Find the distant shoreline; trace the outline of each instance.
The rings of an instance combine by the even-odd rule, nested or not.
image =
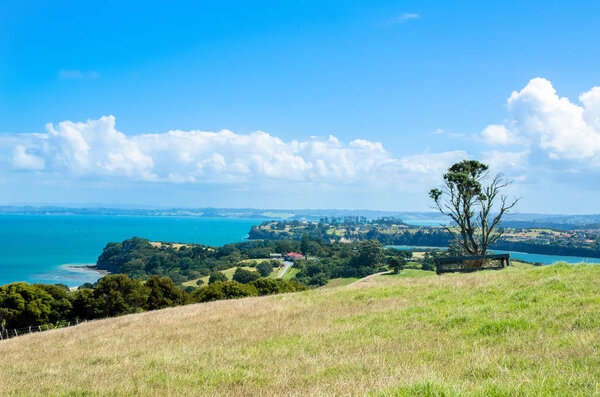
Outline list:
[[[83,264],[79,265],[75,264],[69,264],[61,266],[72,271],[79,272],[95,272],[104,275],[106,275],[111,274],[107,271],[102,269],[98,269],[96,265],[97,264]]]
[[[59,267],[65,270],[76,273],[94,273],[98,274],[101,278],[111,273],[105,270],[98,269],[95,264],[66,264]],[[77,289],[81,285],[86,284],[83,282],[77,286],[69,288],[72,290]]]

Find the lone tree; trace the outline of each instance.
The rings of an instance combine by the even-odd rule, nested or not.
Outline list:
[[[490,184],[484,185],[489,176],[487,165],[475,160],[464,160],[451,166],[443,177],[444,183],[442,190],[432,189],[429,194],[439,211],[453,220],[452,224],[445,227],[463,251],[471,255],[485,255],[488,247],[502,236],[503,231],[500,227],[502,217],[516,205],[520,199],[516,198],[509,201],[506,195],[501,194],[502,190],[511,183],[500,173],[491,179]]]

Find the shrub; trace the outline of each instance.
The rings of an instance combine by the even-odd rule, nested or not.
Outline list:
[[[261,277],[267,277],[270,275],[274,268],[274,266],[273,262],[274,262],[278,264],[280,263],[277,261],[263,261],[257,265],[256,268]]]
[[[152,276],[146,281],[145,285],[149,290],[148,298],[145,305],[145,309],[152,310],[186,304],[188,302],[189,298],[186,292],[175,286],[175,285],[171,279],[166,277],[160,278],[157,276]]]
[[[244,285],[234,281],[230,281],[224,282],[218,281],[206,286],[198,288],[193,294],[193,299],[197,302],[204,302],[227,299],[232,299],[258,295],[256,288],[249,285]]]
[[[224,274],[218,271],[215,271],[210,274],[209,280],[209,284],[211,284],[217,282],[223,282],[228,281],[227,276]]]
[[[306,287],[299,283],[295,281],[288,281],[280,279],[261,278],[257,280],[250,283],[257,291],[258,295],[268,295],[281,293],[288,292],[292,292],[301,291],[306,289]]]
[[[238,267],[235,272],[233,276],[233,281],[237,281],[238,283],[245,284],[249,283],[256,280],[260,278],[260,274],[258,273],[259,272],[246,270],[239,267]]]

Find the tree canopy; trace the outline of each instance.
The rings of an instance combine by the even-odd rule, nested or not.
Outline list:
[[[444,186],[441,190],[436,188],[432,189],[429,194],[439,211],[451,219],[453,223],[446,228],[465,253],[472,255],[485,255],[487,248],[502,236],[501,221],[503,216],[513,208],[519,200],[518,198],[509,201],[507,196],[501,193],[510,183],[501,173],[492,178],[489,184],[483,185],[489,176],[488,174],[489,166],[475,160],[464,160],[451,166],[443,176]]]

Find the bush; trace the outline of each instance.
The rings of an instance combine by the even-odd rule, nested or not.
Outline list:
[[[243,284],[247,284],[260,278],[260,274],[258,273],[259,272],[246,270],[239,267],[238,267],[235,272],[233,276],[233,281],[237,281],[239,283]]]
[[[404,269],[405,264],[406,266],[406,261],[404,258],[392,257],[389,262],[389,268],[394,272],[392,273],[397,274]]]
[[[292,292],[301,291],[306,289],[306,287],[299,283],[295,281],[288,281],[280,279],[261,278],[257,280],[250,283],[257,291],[258,295],[268,295],[281,293],[288,292]]]
[[[224,274],[218,271],[215,271],[210,274],[209,280],[209,284],[211,284],[217,282],[223,282],[228,281],[227,276]]]
[[[192,295],[193,300],[197,302],[204,302],[227,299],[232,299],[258,295],[256,288],[249,285],[244,285],[234,281],[230,281],[224,282],[218,281],[206,286],[198,288]]]
[[[189,299],[187,294],[182,290],[175,286],[175,285],[171,279],[166,277],[160,278],[157,276],[152,276],[146,281],[145,285],[149,290],[148,298],[145,305],[145,310],[152,310],[175,306],[186,304]]]
[[[50,294],[38,285],[32,285],[22,282],[5,285],[0,287],[0,317],[4,322],[6,327],[15,328],[38,324],[46,324],[50,322],[50,317],[54,300]]]
[[[275,262],[278,266],[279,262],[277,261],[263,261],[257,265],[256,268],[261,277],[268,277],[272,272],[274,268],[274,266],[273,262]]]

